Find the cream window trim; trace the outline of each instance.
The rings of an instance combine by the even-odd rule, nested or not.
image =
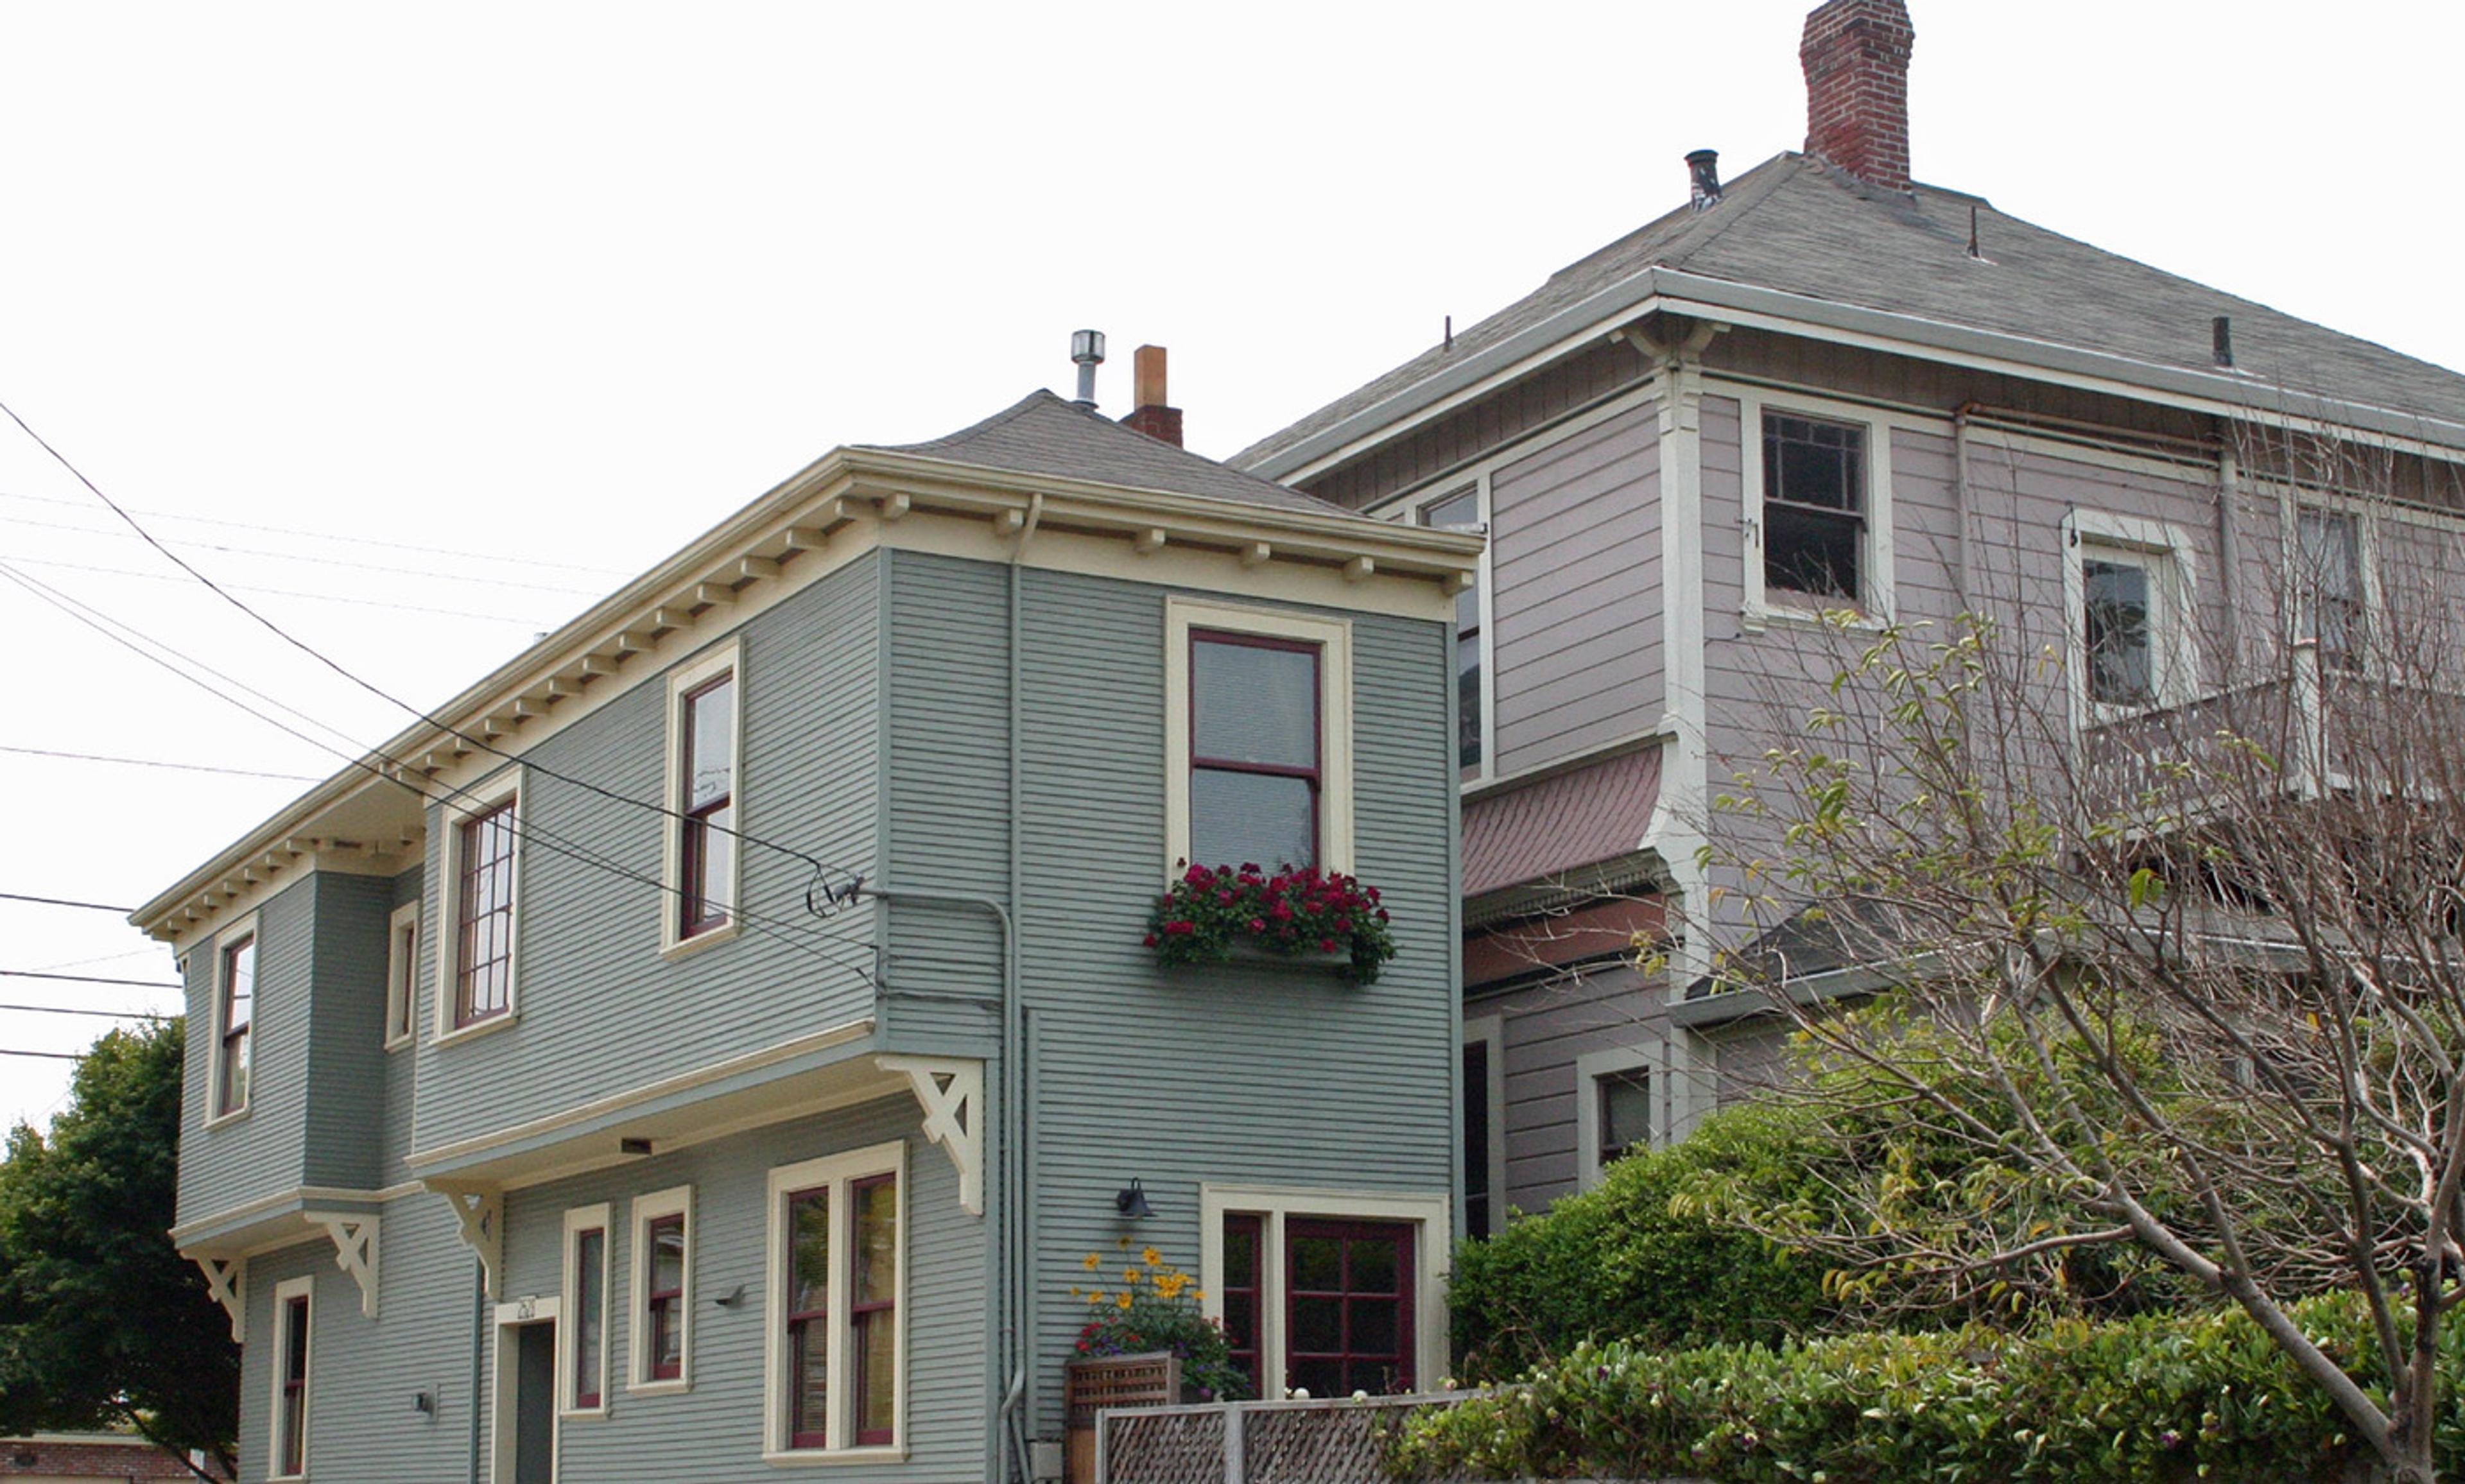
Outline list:
[[[432,1041],[438,1046],[457,1043],[514,1024],[520,1017],[523,884],[526,853],[522,839],[530,799],[523,769],[517,764],[468,788],[443,806],[444,826],[438,850],[439,870],[434,897],[437,903],[433,973]],[[513,802],[513,941],[508,967],[507,1006],[504,1011],[458,1028],[453,1023],[460,955],[460,883],[463,825],[512,798]]]
[[[629,1348],[626,1390],[634,1395],[679,1393],[691,1390],[693,1376],[696,1233],[692,1185],[685,1185],[637,1196],[632,1202],[627,1322]],[[652,1379],[647,1299],[651,1272],[648,1229],[653,1221],[670,1215],[683,1216],[683,1259],[679,1301],[679,1375],[672,1379]]]
[[[1354,831],[1351,627],[1348,621],[1265,608],[1176,596],[1167,599],[1166,631],[1166,836],[1163,866],[1166,883],[1178,876],[1177,863],[1190,858],[1190,637],[1192,630],[1210,630],[1314,643],[1320,647],[1321,774],[1319,864],[1324,871],[1349,874],[1354,871]]]
[[[1488,1130],[1486,1159],[1488,1168],[1487,1196],[1491,1235],[1503,1231],[1507,1214],[1505,1043],[1502,1015],[1494,1014],[1463,1020],[1462,1040],[1466,1046],[1477,1044],[1487,1047],[1487,1086],[1485,1093]]]
[[[2177,524],[2079,508],[2065,515],[2061,527],[2066,665],[2075,732],[2106,720],[2185,703],[2194,697],[2198,684],[2195,623],[2197,561],[2189,536]],[[2095,557],[2141,565],[2150,576],[2151,699],[2145,707],[2097,702],[2090,698],[2085,633],[2086,609],[2084,561]]]
[[[1230,1214],[1257,1215],[1261,1220],[1261,1274],[1259,1352],[1261,1398],[1280,1398],[1285,1388],[1285,1223],[1289,1217],[1403,1223],[1415,1227],[1414,1262],[1415,1382],[1425,1390],[1449,1374],[1449,1318],[1445,1300],[1454,1235],[1454,1201],[1447,1193],[1421,1194],[1202,1183],[1201,1279],[1204,1316],[1221,1322],[1224,1277],[1223,1223]]]
[[[205,1128],[213,1129],[245,1119],[252,1110],[261,1056],[262,987],[265,958],[258,915],[253,912],[219,931],[209,944],[210,981],[210,1014],[212,1035],[208,1047],[209,1062]],[[227,1028],[226,976],[229,970],[226,949],[256,939],[256,980],[253,986],[249,1030],[249,1083],[235,1106],[220,1113],[224,1091],[223,1042]]]
[[[421,903],[415,899],[395,909],[389,919],[387,997],[384,1049],[391,1052],[416,1043],[421,913]]]
[[[280,1281],[274,1289],[269,1321],[274,1339],[265,1467],[267,1480],[298,1481],[307,1479],[314,1447],[315,1328],[317,1320],[313,1274]],[[307,1354],[302,1367],[303,1383],[300,1400],[302,1414],[301,1471],[293,1474],[279,1472],[284,1414],[284,1382],[289,1363],[290,1330],[285,1320],[288,1304],[295,1298],[307,1299]]]
[[[1657,1148],[1670,1142],[1669,1082],[1664,1047],[1657,1043],[1642,1046],[1618,1047],[1579,1054],[1574,1067],[1578,1138],[1577,1188],[1587,1190],[1598,1185],[1604,1170],[1600,1095],[1601,1081],[1612,1074],[1641,1070],[1648,1073],[1652,1114],[1651,1143]]]
[[[615,1234],[610,1202],[568,1209],[564,1212],[559,1298],[571,1305],[571,1313],[561,1316],[556,1337],[556,1402],[560,1417],[599,1418],[607,1416],[610,1392],[608,1371],[609,1340],[611,1334],[610,1275]],[[596,1391],[600,1402],[592,1406],[579,1406],[575,1359],[583,1320],[577,1239],[581,1233],[594,1229],[601,1232],[598,1282],[600,1346]]]
[[[743,783],[744,678],[741,636],[734,636],[669,673],[666,696],[665,760],[662,806],[672,813],[663,819],[662,891],[657,895],[662,956],[680,957],[735,938],[743,931],[741,886],[744,853],[741,847],[730,853],[728,880],[711,894],[728,907],[727,922],[686,938],[681,931],[680,909],[683,899],[682,858],[684,781],[682,767],[687,740],[684,733],[685,698],[691,692],[723,675],[731,676],[731,808],[737,831],[744,831],[744,808]]]
[[[1486,544],[1478,560],[1477,582],[1480,622],[1479,646],[1480,763],[1468,773],[1458,767],[1459,786],[1468,790],[1496,780],[1496,666],[1494,662],[1496,614],[1491,548]],[[1476,498],[1476,530],[1487,538],[1494,533],[1492,476],[1495,469],[1509,461],[1504,457],[1484,462],[1470,478],[1445,481],[1429,493],[1414,496],[1399,509],[1402,521],[1419,526],[1424,510],[1472,492]],[[1528,450],[1515,456],[1528,457]]]
[[[909,1436],[908,1407],[910,1200],[905,1141],[892,1141],[771,1169],[767,1176],[765,1213],[766,1243],[764,1364],[763,1458],[775,1466],[903,1460]],[[853,1275],[852,1213],[848,1194],[853,1183],[883,1174],[892,1175],[898,1202],[897,1216],[893,1444],[807,1450],[790,1447],[786,1318],[790,1278],[785,1207],[789,1194],[828,1187],[832,1255],[828,1285],[828,1436],[845,1438],[855,1435],[855,1358],[851,1326]]]
[[[2361,624],[2355,638],[2357,674],[2371,675],[2385,669],[2377,642],[2386,612],[2381,572],[2383,515],[2398,516],[2402,513],[2385,510],[2385,502],[2306,488],[2279,485],[2281,532],[2278,568],[2289,589],[2278,597],[2295,625],[2289,639],[2317,638],[2318,594],[2312,584],[2316,575],[2301,549],[2300,527],[2305,516],[2349,521],[2353,528]],[[2414,523],[2453,535],[2456,528],[2453,521],[2437,525]]]
[[[1825,608],[1840,608],[1840,601],[1809,597],[1804,603],[1771,602],[1765,579],[1765,523],[1764,513],[1764,420],[1766,412],[1861,427],[1865,432],[1865,540],[1860,554],[1860,591],[1852,607],[1858,615],[1853,628],[1877,630],[1892,622],[1896,610],[1893,433],[1909,420],[1876,407],[1705,379],[1704,395],[1736,398],[1740,407],[1743,622],[1748,632],[1760,632],[1770,624],[1821,626]]]

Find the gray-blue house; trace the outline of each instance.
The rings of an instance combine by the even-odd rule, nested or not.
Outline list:
[[[1454,612],[1480,542],[1360,517],[1040,393],[944,440],[833,452],[260,826],[143,907],[137,919],[183,955],[192,1030],[176,1241],[206,1272],[245,1346],[242,1478],[410,1481],[776,1478],[780,1466],[833,1465],[834,1478],[1023,1478],[1034,1440],[1056,1437],[1083,1253],[1152,1245],[1195,1274],[1265,1387],[1401,1388],[1434,1382],[1446,1360],[1441,1284],[1457,1214]],[[1399,954],[1366,986],[1306,963],[1164,969],[1144,942],[1150,908],[1180,860],[1284,859],[1354,874],[1384,892]],[[1301,1268],[1335,1339],[1287,1323]]]

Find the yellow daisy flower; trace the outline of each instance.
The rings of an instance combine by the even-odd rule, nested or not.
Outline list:
[[[1125,1292],[1118,1296],[1116,1302],[1119,1309],[1127,1310],[1132,1306],[1132,1296]]]
[[[1160,1266],[1163,1260],[1161,1252],[1154,1246],[1149,1246],[1143,1251],[1142,1257],[1146,1266],[1151,1268]]]
[[[1092,1251],[1087,1253],[1082,1262],[1082,1266],[1089,1271],[1097,1270],[1101,1265],[1101,1259],[1099,1253]]]

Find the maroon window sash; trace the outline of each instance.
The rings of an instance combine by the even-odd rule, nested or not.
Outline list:
[[[458,948],[454,1023],[458,1028],[503,1013],[509,1008],[514,920],[514,800],[509,799],[461,824],[457,927]]]
[[[1231,631],[1194,629],[1190,632],[1188,719],[1191,774],[1217,771],[1299,779],[1306,784],[1309,806],[1310,860],[1285,862],[1264,861],[1256,863],[1273,871],[1277,865],[1307,866],[1319,864],[1324,853],[1322,815],[1322,780],[1324,759],[1323,664],[1322,647],[1318,643]],[[1313,735],[1312,763],[1306,766],[1259,763],[1210,756],[1199,752],[1197,650],[1202,644],[1255,648],[1305,654],[1312,659],[1311,701]],[[1229,861],[1207,861],[1192,818],[1191,864],[1240,864]]]
[[[686,1254],[683,1250],[684,1219],[680,1213],[653,1218],[643,1229],[646,1247],[644,1309],[648,1340],[648,1380],[656,1381],[680,1379],[682,1362],[682,1307]],[[663,1284],[659,1272],[661,1253],[672,1232],[677,1259],[673,1284]]]

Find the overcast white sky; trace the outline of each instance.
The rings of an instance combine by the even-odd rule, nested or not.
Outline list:
[[[1166,343],[1192,448],[1221,457],[1385,369],[1684,198],[1683,152],[1711,145],[1731,176],[1804,138],[1796,41],[1809,0],[1363,7],[1247,0],[1242,5],[140,5],[28,0],[1,11],[0,396],[117,499],[284,625],[396,694],[433,703],[834,444],[932,437],[1069,378],[1068,332],[1109,332],[1103,403],[1126,412],[1131,348]],[[2450,366],[2465,366],[2454,111],[2465,6],[2382,1],[1912,3],[1914,171],[2046,226]],[[29,755],[27,748],[308,776],[337,764],[105,640],[11,580],[0,586],[16,675],[0,713],[1,892],[134,905],[285,802],[301,783]],[[245,626],[143,545],[14,428],[0,422],[0,563],[135,630],[370,744],[405,720]],[[110,915],[0,901],[0,968],[167,982],[170,958]],[[1,977],[0,1003],[122,1010],[175,1008],[159,991]],[[0,1119],[43,1120],[60,1106],[69,1063],[0,1056]],[[0,1049],[73,1052],[107,1022],[0,1009]]]

